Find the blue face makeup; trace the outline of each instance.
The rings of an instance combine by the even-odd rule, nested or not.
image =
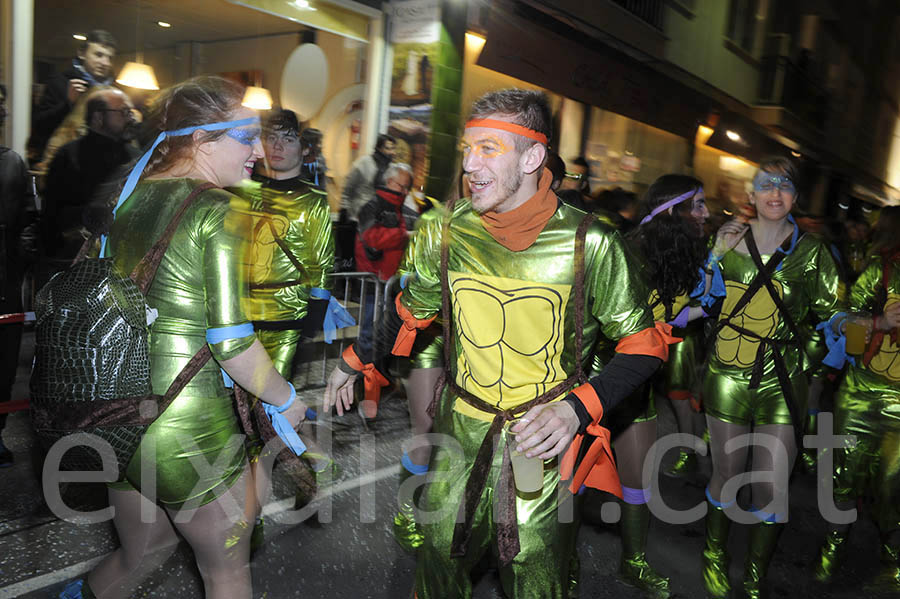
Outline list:
[[[753,184],[754,190],[758,192],[765,193],[773,192],[777,190],[785,193],[796,194],[796,189],[793,182],[785,176],[769,174],[771,173],[760,172],[754,179]]]
[[[226,131],[226,135],[246,146],[252,146],[260,140],[261,130],[260,128],[236,128],[234,129],[230,129]]]

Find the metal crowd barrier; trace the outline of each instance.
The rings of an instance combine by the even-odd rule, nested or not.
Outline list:
[[[371,323],[374,342],[378,342],[378,325],[385,308],[392,299],[399,284],[399,278],[395,276],[385,283],[374,274],[369,272],[342,272],[330,274],[332,294],[350,313],[357,322],[355,326],[339,329],[335,342],[330,345],[323,343],[324,339],[321,334],[301,344],[297,355],[309,356],[309,345],[322,345],[320,353],[313,347],[314,363],[299,364],[295,370],[295,384],[297,384],[297,373],[302,369],[317,369],[319,376],[309,376],[309,372],[301,384],[304,388],[324,386],[330,373],[329,360],[333,361],[343,353],[344,349],[358,337],[360,329],[366,317],[366,302],[371,298],[373,310],[368,319]]]

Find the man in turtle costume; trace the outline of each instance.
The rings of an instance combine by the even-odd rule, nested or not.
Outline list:
[[[351,346],[330,378],[324,405],[341,413],[353,403],[352,385],[358,372],[363,372],[370,395],[387,382],[372,363],[387,353],[409,354],[417,332],[440,314],[443,320],[445,387],[435,406],[434,432],[450,436],[455,447],[435,446],[429,467],[434,476],[425,488],[422,517],[424,541],[418,552],[416,591],[418,599],[471,597],[470,571],[489,549],[497,552],[502,588],[509,597],[564,597],[576,526],[570,496],[560,499],[557,486],[576,471],[568,489],[577,491],[583,483],[621,494],[608,447],[608,432],[597,424],[604,414],[654,372],[668,353],[668,326],[655,327],[645,300],[648,292],[618,234],[578,210],[562,204],[550,189],[552,175],[543,169],[552,120],[546,97],[540,92],[514,89],[488,93],[475,102],[462,143],[463,165],[472,199],[448,204],[446,217],[418,229],[412,262],[415,274],[391,311],[381,321],[383,340],[397,339],[392,348]],[[516,495],[510,464],[513,449],[544,461],[542,490],[535,495]],[[617,342],[617,352],[599,375],[587,383],[580,370],[591,361],[591,349],[600,333]],[[586,432],[593,438],[577,469],[573,468]],[[569,448],[559,468],[552,460]]]

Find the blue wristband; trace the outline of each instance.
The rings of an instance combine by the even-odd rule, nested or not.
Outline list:
[[[292,405],[296,398],[297,394],[295,388],[291,382],[287,382],[287,383],[291,389],[291,394],[288,401],[284,404],[280,406],[275,408],[278,413],[284,413]]]

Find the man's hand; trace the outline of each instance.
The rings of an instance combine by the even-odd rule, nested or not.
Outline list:
[[[737,219],[732,219],[721,226],[717,233],[716,240],[712,252],[713,256],[718,260],[738,244],[746,231],[749,225]]]
[[[568,402],[559,401],[554,403],[537,406],[526,412],[510,430],[517,438],[516,450],[530,458],[535,457],[546,460],[558,455],[567,449],[579,428],[580,424],[577,414]]]
[[[336,406],[337,414],[340,415],[349,410],[353,403],[354,399],[354,385],[357,375],[351,375],[344,372],[339,368],[336,367],[329,377],[324,396],[323,409],[325,413],[330,413],[332,406]]]
[[[78,99],[88,88],[88,82],[84,80],[76,78],[73,78],[68,81],[67,97],[70,104],[74,104]]]

